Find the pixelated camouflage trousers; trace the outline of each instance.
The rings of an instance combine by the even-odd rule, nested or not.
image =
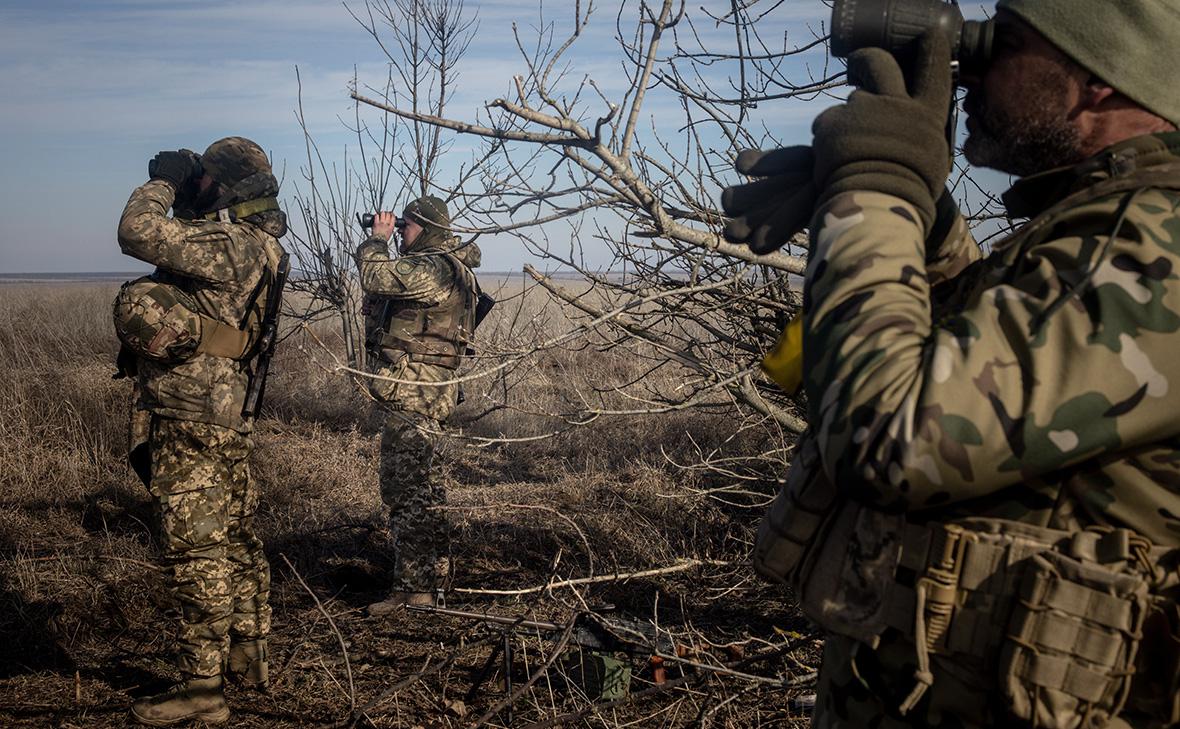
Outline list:
[[[959,656],[957,661],[944,656],[931,656],[934,683],[914,709],[903,716],[897,711],[915,685],[916,660],[913,643],[888,630],[876,651],[846,636],[826,635],[818,683],[817,700],[811,726],[815,729],[984,729],[1026,726],[1009,715],[996,687],[996,668],[976,659]],[[1153,724],[1144,717],[1120,716],[1106,725],[1107,729],[1146,729]]]
[[[188,678],[219,675],[231,641],[247,641],[268,635],[272,613],[269,606],[270,572],[260,539],[254,534],[253,521],[259,496],[250,476],[247,460],[253,446],[249,437],[236,431],[215,425],[154,417],[151,434],[152,476],[149,488],[154,500],[162,562],[168,586],[175,598],[179,622],[177,638],[178,667]]]
[[[391,409],[385,412],[380,451],[380,488],[382,499],[390,511],[389,523],[394,551],[393,590],[428,592],[439,588],[446,575],[449,550],[449,530],[445,512],[435,507],[445,505],[445,494],[438,462],[435,455],[439,422],[431,418],[404,410]]]

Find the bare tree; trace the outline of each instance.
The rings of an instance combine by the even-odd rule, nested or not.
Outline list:
[[[340,120],[356,138],[356,151],[351,157],[346,147],[340,162],[327,162],[303,116],[302,86],[296,115],[305,136],[306,158],[295,186],[294,204],[299,210],[292,232],[293,250],[298,270],[290,288],[303,294],[296,317],[307,323],[329,318],[338,322],[343,351],[350,367],[363,371],[365,363],[364,331],[360,316],[363,296],[359,288],[353,252],[364,237],[356,220],[359,212],[381,210],[412,193],[416,197],[436,191],[435,174],[450,143],[443,129],[412,119],[385,120],[371,127],[361,113],[362,103],[355,103],[353,120]],[[347,8],[359,25],[377,42],[388,60],[388,74],[376,92],[385,104],[403,104],[416,112],[444,115],[458,78],[456,66],[468,48],[477,24],[461,0],[366,0],[362,9]]]
[[[463,380],[483,380],[479,393],[494,407],[524,407],[511,396],[510,380],[526,360],[557,351],[591,348],[643,364],[622,374],[607,372],[571,394],[563,410],[551,413],[559,429],[601,417],[702,409],[739,415],[738,428],[765,428],[782,446],[755,459],[763,476],[782,468],[793,435],[804,428],[797,404],[758,373],[758,362],[802,302],[798,284],[805,265],[803,241],[761,257],[721,237],[722,217],[716,201],[722,187],[735,181],[731,164],[741,148],[782,146],[755,112],[759,105],[821,96],[841,87],[843,69],[829,71],[822,27],[798,38],[781,33],[785,4],[768,0],[726,3],[724,12],[690,11],[681,0],[621,4],[613,22],[618,64],[625,82],[604,81],[575,70],[572,52],[600,18],[594,1],[560,5],[568,34],[559,36],[556,22],[541,21],[534,36],[515,35],[522,72],[508,80],[511,94],[491,100],[475,119],[460,119],[373,93],[374,86],[353,91],[355,101],[385,112],[388,125],[406,122],[484,139],[484,150],[466,171],[461,185],[445,188],[465,212],[456,234],[510,236],[548,268],[578,274],[571,283],[526,266],[531,282],[554,301],[570,325],[564,335],[528,339],[528,330],[502,332],[496,341],[485,338],[483,353]],[[712,464],[715,454],[702,453],[702,464]],[[638,10],[629,25],[628,7]]]

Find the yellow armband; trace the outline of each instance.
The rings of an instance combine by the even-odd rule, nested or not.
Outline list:
[[[761,367],[764,373],[787,393],[793,395],[799,390],[803,376],[802,314],[800,314],[789,322],[770,351],[766,354],[761,363]]]

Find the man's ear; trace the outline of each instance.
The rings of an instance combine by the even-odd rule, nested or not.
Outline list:
[[[1098,77],[1091,75],[1081,90],[1078,107],[1078,111],[1098,111],[1115,97],[1118,93],[1114,88]]]

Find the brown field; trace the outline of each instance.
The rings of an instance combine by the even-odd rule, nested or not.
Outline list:
[[[561,623],[585,609],[661,624],[697,663],[737,665],[744,673],[770,678],[805,677],[817,661],[818,644],[783,592],[760,583],[746,564],[751,538],[772,483],[738,483],[717,471],[682,467],[713,448],[728,456],[754,455],[767,447],[756,428],[735,437],[735,415],[722,409],[600,419],[549,438],[477,447],[455,438],[443,445],[453,538],[450,607]],[[0,286],[0,626],[0,726],[123,727],[130,699],[166,684],[170,674],[168,598],[152,565],[151,513],[146,493],[123,462],[130,384],[111,379],[115,341],[108,316],[114,285]],[[234,727],[344,726],[471,727],[506,696],[498,667],[475,693],[468,692],[501,635],[485,625],[413,613],[382,621],[365,618],[363,607],[384,596],[390,555],[376,479],[376,435],[367,401],[347,377],[329,372],[330,357],[298,333],[283,344],[268,390],[268,408],[258,425],[252,468],[263,495],[258,522],[274,570],[271,690],[267,695],[229,689]],[[548,672],[537,672],[555,650],[556,638],[522,632],[514,635],[513,686],[537,680],[485,725],[521,727],[577,712],[556,726],[804,726],[794,699],[813,690],[804,679],[794,689],[667,663],[667,684],[656,686],[646,658],[632,657],[631,698],[609,705],[592,703],[558,658]],[[565,405],[591,386],[587,373],[616,372],[622,380],[642,370],[624,356],[573,348],[541,354],[514,370],[508,407],[478,417],[490,401],[474,382],[455,426],[470,436],[522,438],[552,432]],[[560,580],[666,568],[687,560],[708,562],[677,572],[513,596],[459,590],[513,590]],[[514,305],[499,306],[487,331],[495,333],[522,319],[555,332],[564,322],[535,301],[520,317]],[[675,373],[663,373],[653,387],[675,387]],[[315,331],[332,347],[332,327],[319,325]]]

